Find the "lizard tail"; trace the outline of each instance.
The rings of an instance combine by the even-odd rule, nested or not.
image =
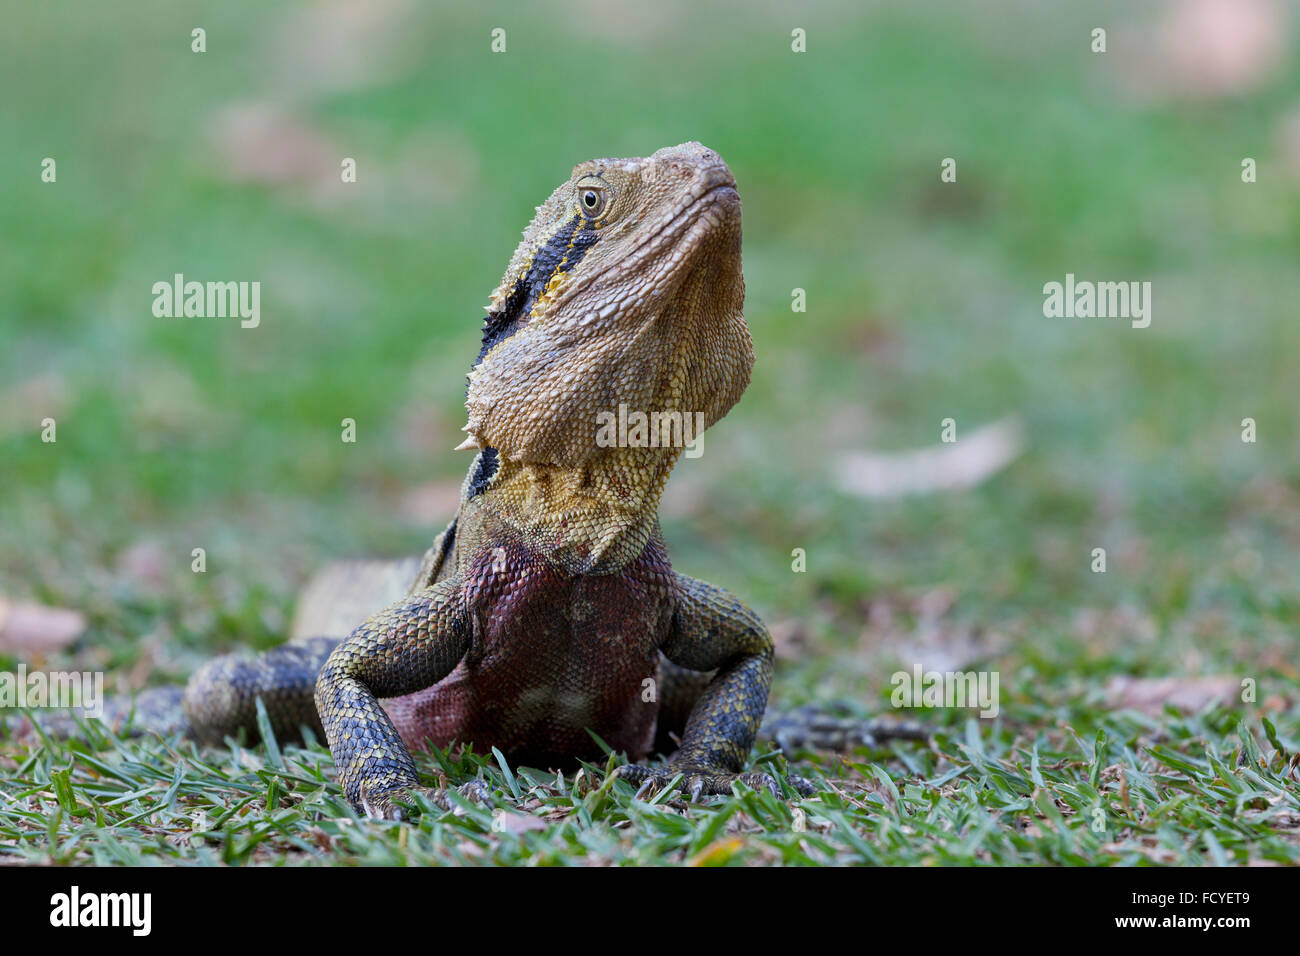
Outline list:
[[[282,742],[302,741],[305,727],[322,740],[324,736],[314,699],[317,674],[341,638],[323,637],[292,642],[252,657],[234,654],[217,657],[200,668],[185,686],[151,688],[130,697],[114,697],[103,702],[102,708],[33,713],[32,719],[7,720],[4,725],[12,737],[23,737],[34,731],[33,720],[39,725],[39,732],[58,738],[78,736],[80,721],[100,719],[116,733],[134,736],[150,733],[166,736],[181,734],[209,744],[220,744],[227,737],[238,737],[242,731],[250,743],[260,740],[257,701],[262,700],[273,734]]]
[[[108,698],[92,712],[85,710],[34,711],[31,716],[0,716],[0,728],[15,739],[35,734],[34,720],[41,733],[59,739],[80,736],[80,722],[99,719],[116,733],[131,737],[152,733],[164,736],[181,735],[216,744],[243,731],[250,743],[260,739],[255,700],[262,699],[278,741],[301,741],[304,724],[320,739],[325,739],[314,705],[315,679],[331,650],[365,618],[402,597],[422,566],[419,557],[403,560],[333,562],[317,573],[301,592],[288,643],[254,657],[232,655],[220,656],[202,666],[185,685],[150,688],[134,695]],[[432,554],[441,553],[436,542]]]
[[[189,724],[183,713],[182,703],[185,687],[169,686],[144,690],[137,695],[111,697],[94,706],[47,711],[34,710],[26,714],[5,717],[1,725],[11,739],[23,739],[36,734],[58,739],[79,737],[84,723],[100,722],[117,732],[124,732],[130,737],[152,732],[163,736],[189,732]]]
[[[770,715],[759,730],[759,739],[772,741],[787,753],[799,750],[819,750],[846,752],[859,747],[876,748],[891,740],[927,741],[931,733],[924,725],[914,721],[864,720],[851,716],[844,705],[830,704],[806,704],[791,711]]]

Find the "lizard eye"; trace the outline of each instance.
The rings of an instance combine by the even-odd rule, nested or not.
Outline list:
[[[579,192],[579,204],[582,214],[589,219],[596,219],[604,212],[607,203],[606,190],[595,187],[584,187]]]

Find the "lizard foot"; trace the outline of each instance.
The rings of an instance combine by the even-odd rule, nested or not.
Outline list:
[[[740,782],[754,790],[767,792],[778,799],[782,797],[774,776],[764,772],[733,773],[709,767],[650,768],[634,764],[617,767],[614,775],[637,787],[637,797],[659,792],[669,785],[679,773],[682,777],[678,787],[689,796],[690,802],[697,802],[702,796],[731,795],[734,782]],[[812,783],[800,777],[789,776],[790,783],[802,796],[812,796],[817,790]]]
[[[363,783],[361,789],[360,808],[366,816],[377,819],[398,820],[413,818],[418,813],[414,798],[417,794],[444,810],[451,810],[454,805],[450,797],[450,791],[442,788],[419,787],[401,787],[369,792],[369,788]],[[486,804],[490,801],[491,790],[482,780],[472,780],[456,788],[459,794],[478,804]]]

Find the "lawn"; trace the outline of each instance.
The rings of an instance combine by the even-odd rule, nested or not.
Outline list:
[[[646,802],[598,765],[561,775],[479,754],[421,755],[429,779],[489,779],[496,806],[427,813],[413,826],[358,820],[346,806],[323,745],[202,748],[181,740],[118,739],[93,726],[81,741],[0,742],[0,863],[1103,864],[1294,863],[1300,855],[1300,45],[1296,9],[1279,34],[1291,55],[1245,88],[1180,96],[1147,88],[1160,70],[1156,5],[817,3],[802,13],[735,5],[558,3],[546,11],[503,3],[256,4],[16,4],[0,39],[0,229],[0,599],[78,610],[88,626],[75,643],[35,656],[0,647],[0,669],[101,670],[117,692],[182,681],[211,654],[280,643],[302,582],[330,559],[420,553],[450,515],[468,457],[455,452],[483,308],[533,210],[579,161],[700,139],[729,161],[744,200],[746,309],[758,360],[748,393],[674,474],[661,514],[675,568],[733,589],[764,615],[779,643],[773,709],[838,699],[859,714],[923,720],[935,737],[842,755],[756,753],[756,762],[822,780],[820,796],[779,800],[745,791],[694,806],[669,793]],[[843,489],[853,455],[936,447],[949,417],[960,439],[997,420],[1023,423],[1024,450],[1006,467],[971,488],[868,500]],[[154,317],[151,287],[174,276],[261,281],[261,323]],[[995,719],[954,707],[893,712],[890,676],[915,667],[998,673],[1002,703]],[[1044,317],[1043,285],[1066,277],[1153,283],[1153,321]],[[340,183],[340,157],[357,159],[357,183]],[[1090,30],[1108,28],[1108,52],[1090,52]],[[943,158],[957,159],[957,182],[940,182]],[[342,419],[356,420],[357,443],[339,441]],[[807,30],[807,53],[791,52],[793,28]],[[1242,182],[1242,158],[1257,160],[1258,181]],[[57,182],[41,182],[43,158],[57,160]],[[193,27],[206,29],[206,53],[191,52]],[[506,52],[490,52],[494,27],[506,29]],[[43,419],[57,421],[57,442],[41,441]]]

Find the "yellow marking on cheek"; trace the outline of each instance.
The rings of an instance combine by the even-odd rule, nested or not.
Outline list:
[[[561,273],[562,268],[567,262],[573,250],[575,244],[580,233],[581,222],[575,224],[566,247],[565,253],[548,282],[548,287]],[[578,216],[580,221],[582,216]]]
[[[578,218],[580,222],[576,224],[568,241],[564,255],[549,278],[541,296],[535,305],[533,311],[535,313],[537,306],[543,303],[563,282],[566,274],[562,269],[566,264],[579,236],[582,217],[579,213]]]

